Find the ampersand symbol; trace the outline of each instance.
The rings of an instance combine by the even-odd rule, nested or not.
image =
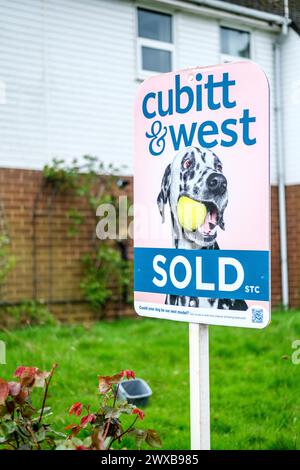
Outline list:
[[[152,155],[158,156],[159,155],[164,151],[165,147],[165,138],[167,131],[167,127],[163,127],[160,121],[153,121],[150,132],[146,132],[146,137],[151,139],[149,146],[149,149]]]

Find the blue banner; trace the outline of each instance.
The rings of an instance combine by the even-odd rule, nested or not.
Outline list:
[[[270,296],[269,287],[269,251],[223,250],[193,250],[158,248],[139,248],[134,248],[134,287],[135,291],[196,297],[223,298],[268,301]]]

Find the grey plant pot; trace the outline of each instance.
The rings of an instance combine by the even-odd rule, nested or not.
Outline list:
[[[152,391],[148,384],[142,379],[137,379],[121,382],[119,386],[118,391],[117,400],[125,400],[129,403],[134,405],[138,407],[145,407],[148,403],[149,399],[152,394]]]

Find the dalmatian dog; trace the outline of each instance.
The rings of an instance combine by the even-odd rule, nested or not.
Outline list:
[[[190,249],[220,249],[216,240],[218,227],[225,231],[224,212],[228,203],[228,185],[227,180],[223,173],[221,160],[211,150],[194,147],[187,147],[176,155],[171,163],[166,167],[161,184],[161,190],[158,195],[157,202],[163,223],[165,219],[165,213],[166,205],[169,204],[171,216],[173,246],[177,248]],[[212,299],[173,295],[167,295],[166,304],[182,306],[199,307],[212,307],[220,309],[239,310],[247,310],[248,306],[244,300],[222,299]],[[206,216],[204,222],[194,230],[183,228],[178,219],[177,210],[177,204],[182,195],[206,205]]]

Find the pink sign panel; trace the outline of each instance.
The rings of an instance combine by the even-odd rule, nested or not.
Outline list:
[[[148,78],[139,88],[135,104],[134,235],[134,298],[135,310],[139,315],[173,320],[207,324],[260,328],[266,327],[270,320],[270,203],[269,162],[269,86],[264,72],[253,62],[245,61],[208,67],[182,70]]]

